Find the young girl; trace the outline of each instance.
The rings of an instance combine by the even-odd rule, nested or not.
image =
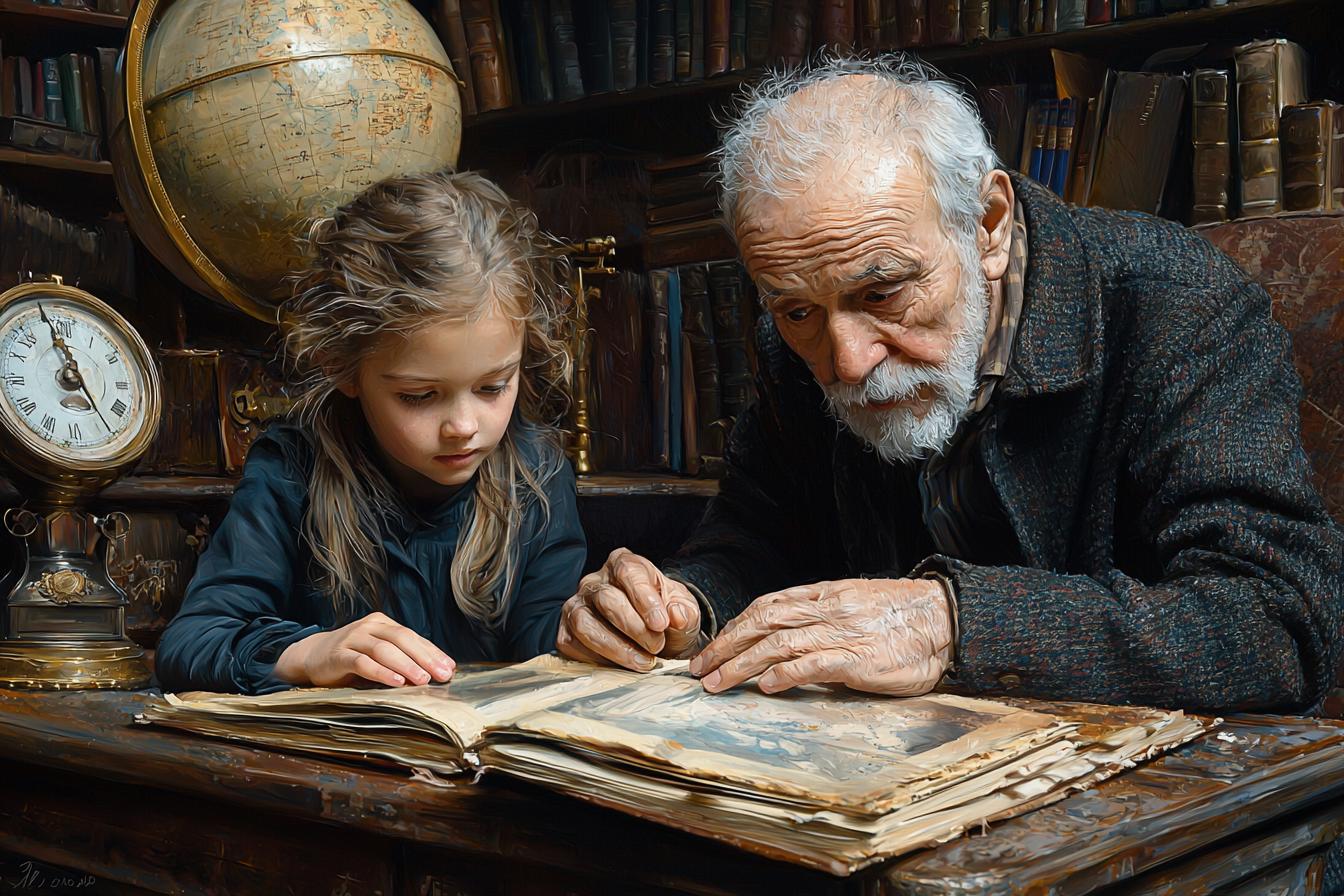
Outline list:
[[[523,660],[553,649],[561,605],[576,589],[586,551],[575,503],[573,474],[564,459],[554,424],[563,412],[569,369],[552,259],[531,215],[478,175],[441,173],[382,181],[312,229],[311,263],[282,312],[284,351],[300,392],[291,422],[274,426],[253,445],[231,507],[199,563],[181,609],[160,640],[156,666],[162,687],[262,693],[299,685],[422,684],[449,680],[458,661]]]

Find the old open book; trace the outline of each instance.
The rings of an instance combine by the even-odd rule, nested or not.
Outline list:
[[[663,662],[654,673],[638,674],[543,657],[512,667],[462,666],[450,684],[375,690],[305,689],[258,697],[172,694],[137,720],[282,749],[391,763],[443,776],[475,768],[503,772],[590,801],[779,858],[841,874],[1044,804],[1200,734],[1209,722],[1175,712],[1127,707],[1008,703],[938,694],[915,698],[887,698],[815,687],[769,697],[750,686],[711,696],[685,670],[686,662]]]

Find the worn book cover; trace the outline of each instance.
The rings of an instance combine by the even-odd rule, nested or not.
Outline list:
[[[447,685],[386,689],[305,689],[258,697],[178,694],[152,706],[137,720],[267,746],[399,765],[431,775],[478,769],[520,777],[570,795],[770,856],[841,874],[906,851],[949,839],[974,827],[1051,801],[1202,733],[1208,723],[1175,711],[1052,704],[1042,709],[944,694],[891,698],[810,686],[783,695],[765,695],[750,686],[710,695],[686,671],[686,661],[664,661],[649,675],[590,666],[547,656],[514,667],[463,666]]]

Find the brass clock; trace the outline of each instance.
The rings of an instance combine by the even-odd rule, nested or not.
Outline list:
[[[142,650],[125,637],[126,596],[108,577],[106,567],[107,540],[125,534],[126,516],[118,513],[98,518],[85,507],[98,490],[113,481],[145,451],[158,430],[161,400],[157,371],[147,345],[116,311],[92,295],[53,279],[50,283],[26,283],[0,294],[0,449],[9,475],[25,500],[23,506],[7,508],[2,518],[6,529],[23,543],[17,581],[8,596],[0,648],[0,686],[48,688],[140,687],[149,681]]]

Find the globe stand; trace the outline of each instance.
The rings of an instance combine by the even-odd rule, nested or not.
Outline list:
[[[130,601],[106,573],[106,554],[110,540],[124,536],[130,523],[122,512],[99,517],[74,507],[56,504],[39,513],[13,507],[3,515],[4,526],[23,544],[24,558],[17,583],[8,594],[4,633],[0,641],[0,687],[35,689],[145,688],[151,679],[143,650],[125,636],[125,611]]]

